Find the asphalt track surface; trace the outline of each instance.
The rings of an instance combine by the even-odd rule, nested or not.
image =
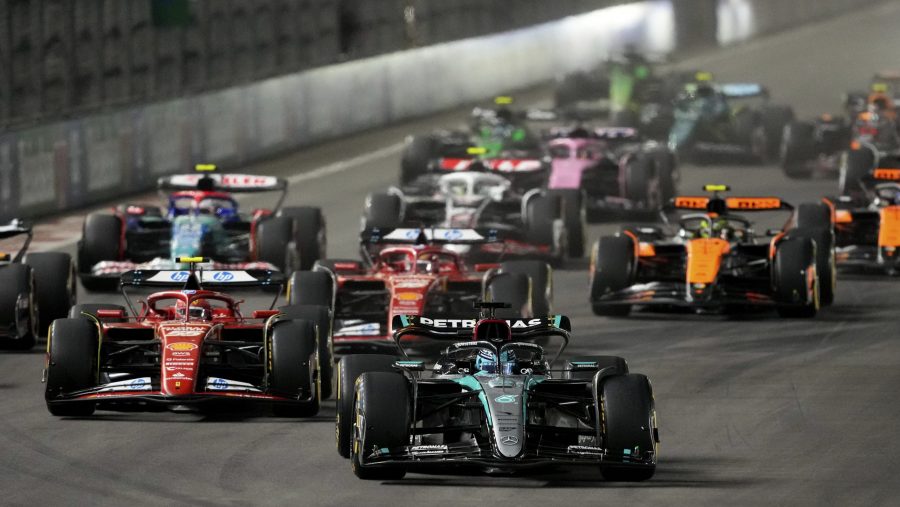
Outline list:
[[[386,483],[358,481],[335,451],[333,441],[333,402],[326,402],[319,416],[308,421],[262,417],[211,419],[180,413],[101,413],[89,419],[57,419],[47,414],[42,397],[42,353],[0,353],[0,504],[134,504],[455,505],[724,505],[897,505],[900,489],[895,473],[900,463],[900,444],[894,442],[900,416],[900,324],[897,320],[898,280],[879,277],[841,277],[834,306],[814,320],[780,320],[773,314],[742,318],[640,313],[625,321],[593,317],[586,302],[586,274],[583,264],[556,272],[556,309],[571,316],[575,332],[570,354],[616,354],[626,357],[633,371],[649,374],[655,389],[662,441],[659,467],[653,480],[638,484],[604,483],[595,469],[573,469],[519,476],[409,474],[405,480]],[[686,64],[712,70],[719,80],[760,80],[803,115],[837,109],[842,90],[862,87],[875,68],[900,67],[900,5],[896,2],[698,58]],[[294,176],[289,203],[321,205],[327,214],[331,257],[353,257],[363,196],[396,181],[400,142],[405,134],[463,120],[462,110],[342,140],[255,166],[252,171]],[[729,183],[743,194],[775,194],[797,203],[835,192],[836,181],[789,182],[776,167],[732,166],[683,167],[682,191],[695,191],[704,183]],[[81,301],[118,301],[115,296],[80,293]],[[592,227],[592,238],[612,228],[608,225]]]

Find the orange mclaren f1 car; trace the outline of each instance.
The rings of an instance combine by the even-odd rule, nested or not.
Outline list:
[[[782,317],[814,317],[821,306],[832,303],[835,283],[834,239],[832,209],[827,203],[802,204],[796,208],[776,197],[723,197],[719,194],[730,190],[726,185],[708,185],[703,188],[710,196],[676,197],[662,211],[665,227],[628,227],[618,234],[601,238],[593,247],[590,268],[590,299],[594,314],[625,317],[635,305],[685,307],[708,311],[728,311],[753,307],[773,307]],[[783,226],[758,235],[744,213],[781,212],[790,215]]]

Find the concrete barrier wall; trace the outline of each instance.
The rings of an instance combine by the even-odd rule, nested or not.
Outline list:
[[[326,67],[246,85],[104,114],[0,134],[0,217],[31,217],[61,211],[152,188],[158,176],[189,170],[195,162],[214,162],[230,168],[279,152],[444,109],[546,81],[559,74],[580,68],[589,68],[629,42],[654,52],[670,52],[675,40],[673,5],[669,0],[656,0],[618,6],[529,28],[496,35],[458,41]],[[785,26],[801,23],[827,3],[830,13],[857,6],[860,0],[719,0],[720,40],[724,43],[735,42]],[[728,19],[749,9],[754,21],[750,25],[728,24]],[[781,8],[776,19],[758,14]],[[777,6],[790,3],[791,9]]]

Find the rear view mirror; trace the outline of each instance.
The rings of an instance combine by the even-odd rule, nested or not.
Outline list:
[[[254,310],[252,314],[252,319],[266,319],[279,314],[279,310]]]
[[[393,363],[393,367],[399,369],[410,371],[424,371],[425,365],[423,361],[409,360],[402,361],[396,361]]]
[[[780,229],[776,229],[772,228],[774,229],[767,229],[766,231],[766,235],[770,237],[773,237],[778,235],[784,232],[784,231]]]
[[[125,319],[125,314],[124,310],[120,309],[98,309],[96,312],[96,317],[99,319]]]
[[[474,265],[475,272],[483,272],[488,271],[492,269],[500,269],[500,263],[479,263]]]

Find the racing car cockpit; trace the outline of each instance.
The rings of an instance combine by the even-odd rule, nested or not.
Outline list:
[[[238,204],[229,194],[221,192],[197,191],[183,191],[174,193],[169,196],[169,201],[167,215],[170,220],[180,216],[199,215],[208,215],[216,217],[225,223],[239,219]]]
[[[754,235],[749,221],[741,217],[733,215],[724,215],[699,213],[684,215],[679,220],[679,228],[678,237],[686,240],[700,238],[719,238],[731,242],[745,243],[750,241]]]
[[[210,291],[166,291],[152,294],[145,301],[141,301],[141,308],[138,320],[172,320],[209,322],[241,318],[237,302],[227,295]]]
[[[876,210],[884,207],[900,205],[900,183],[892,182],[887,183],[880,183],[874,186],[873,190],[874,196],[869,207]]]
[[[479,205],[486,200],[501,200],[509,190],[511,184],[509,180],[497,174],[473,172],[475,171],[445,175],[440,177],[438,184],[439,192],[456,206],[474,207]]]
[[[459,256],[455,253],[436,248],[419,249],[411,247],[393,247],[380,250],[375,265],[376,270],[382,270],[397,274],[447,274],[461,271],[461,262]]]

